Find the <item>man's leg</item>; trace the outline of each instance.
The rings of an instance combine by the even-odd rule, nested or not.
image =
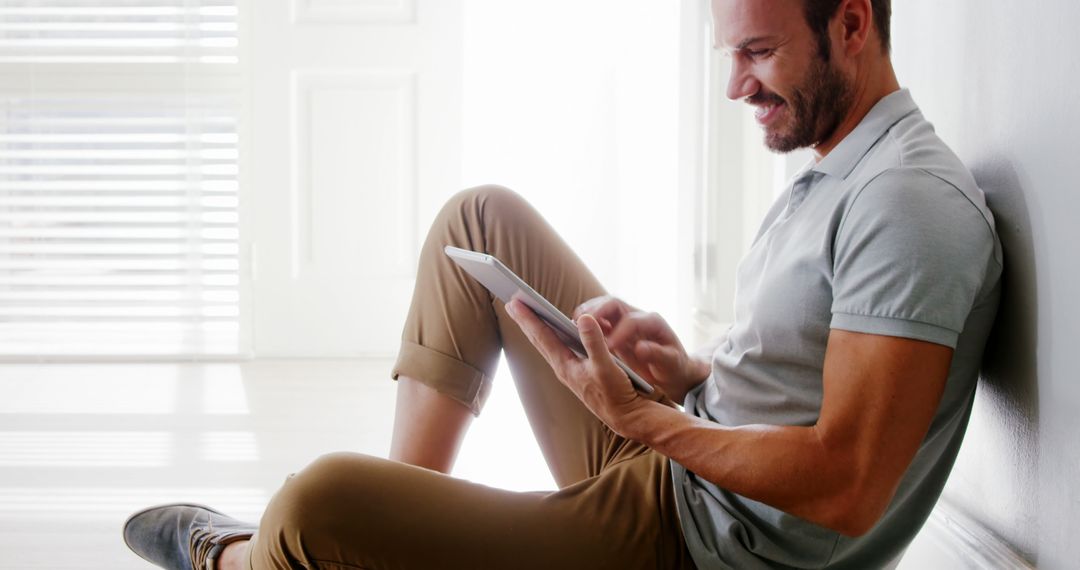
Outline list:
[[[448,470],[472,414],[481,409],[501,349],[505,353],[535,435],[560,488],[559,492],[515,493],[474,484],[425,469],[356,454],[325,456],[287,481],[271,501],[252,542],[231,545],[220,561],[227,565],[242,557],[250,568],[620,568],[693,568],[678,523],[668,459],[612,433],[565,388],[498,302],[441,253],[445,243],[496,255],[566,314],[583,301],[604,293],[596,280],[527,203],[508,191],[487,187],[458,194],[440,214],[423,249],[414,298],[394,375],[401,384],[393,446],[395,457]]]
[[[456,400],[415,379],[400,374],[398,381],[394,425],[389,459],[449,474],[452,468],[466,431],[473,417],[469,409]]]
[[[530,423],[561,490],[556,492],[514,493],[471,483],[428,470],[355,454],[337,454],[322,458],[288,481],[271,501],[249,550],[251,567],[402,568],[692,568],[677,518],[668,459],[611,432],[564,387],[498,301],[442,253],[445,244],[494,254],[564,312],[604,292],[596,280],[528,203],[506,190],[487,186],[458,194],[440,213],[422,250],[416,290],[394,375],[400,381],[392,458],[448,472],[471,417],[482,408],[500,352],[504,350]]]
[[[518,493],[491,488],[408,465],[357,454],[340,453],[324,456],[288,480],[273,498],[250,545],[250,568],[260,570],[272,568],[455,569],[658,569],[693,569],[676,517],[669,464],[663,456],[650,452],[609,465],[602,474],[551,493]]]
[[[506,312],[502,304],[443,253],[444,246],[450,245],[494,255],[567,315],[583,301],[605,293],[600,283],[527,201],[500,187],[480,187],[455,195],[439,213],[422,248],[414,295],[393,375],[400,381],[391,459],[448,472],[473,414],[479,414],[488,393],[500,352],[504,351],[532,430],[560,488],[599,473],[602,467],[616,458],[645,452],[644,447],[620,438],[600,422],[559,380]]]

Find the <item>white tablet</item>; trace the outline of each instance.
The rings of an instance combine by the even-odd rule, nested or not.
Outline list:
[[[487,288],[493,294],[505,303],[515,298],[520,298],[542,320],[552,328],[560,339],[577,354],[584,357],[586,352],[581,342],[576,325],[569,318],[515,274],[494,256],[446,245],[444,250],[458,265]],[[642,392],[650,395],[654,388],[632,370],[623,362],[613,355],[614,361],[628,376],[635,387]]]

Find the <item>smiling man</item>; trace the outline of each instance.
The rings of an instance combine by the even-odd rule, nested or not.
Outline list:
[[[167,568],[200,568],[878,568],[895,562],[931,512],[952,467],[970,412],[983,348],[996,311],[1002,259],[992,217],[971,175],[940,140],[896,79],[889,58],[889,0],[713,0],[715,44],[733,58],[728,97],[754,105],[768,147],[781,152],[810,146],[815,155],[768,214],[738,273],[735,323],[701,357],[688,354],[663,319],[607,296],[597,281],[532,208],[507,190],[487,186],[459,194],[440,213],[423,248],[417,284],[394,375],[399,381],[392,462],[350,453],[324,457],[293,477],[277,492],[258,528],[198,506],[176,505],[147,509],[129,518],[124,538],[138,554]],[[483,405],[500,351],[505,353],[532,427],[560,489],[550,493],[509,493],[446,477],[470,420]],[[578,358],[520,302],[503,306],[441,253],[446,244],[494,254],[565,312],[574,311],[588,355]],[[655,398],[639,395],[611,358],[613,351],[659,389]]]

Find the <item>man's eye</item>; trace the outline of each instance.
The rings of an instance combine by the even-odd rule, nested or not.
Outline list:
[[[767,56],[771,53],[771,49],[756,49],[752,50],[747,50],[747,54],[750,58],[757,59]]]

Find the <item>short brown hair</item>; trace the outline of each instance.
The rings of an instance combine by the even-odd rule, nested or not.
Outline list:
[[[804,0],[804,16],[810,28],[816,35],[819,45],[819,53],[824,60],[828,61],[831,53],[828,32],[828,24],[839,8],[842,0]],[[887,54],[890,50],[890,34],[891,0],[871,0],[874,22],[879,34],[882,49]]]

